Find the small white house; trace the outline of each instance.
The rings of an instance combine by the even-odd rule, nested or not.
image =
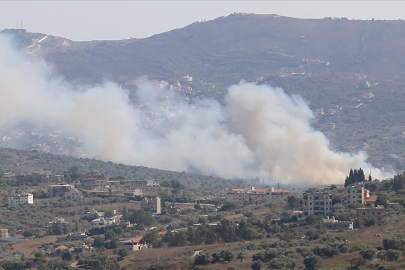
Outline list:
[[[147,181],[146,186],[151,187],[156,187],[160,186],[159,182],[156,180],[151,178],[146,180]]]
[[[29,193],[21,193],[23,194],[18,194],[13,196],[9,196],[8,199],[8,206],[15,206],[23,204],[33,204],[33,194]]]

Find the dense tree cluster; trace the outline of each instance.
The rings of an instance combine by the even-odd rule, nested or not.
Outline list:
[[[346,187],[353,184],[360,182],[361,183],[365,181],[365,179],[366,181],[364,172],[360,167],[357,171],[357,169],[351,169],[349,175],[346,179],[344,185]]]

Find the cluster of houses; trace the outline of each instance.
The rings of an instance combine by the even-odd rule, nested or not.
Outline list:
[[[140,187],[156,187],[161,186],[157,180],[151,178],[143,180],[132,180],[110,181],[107,179],[106,175],[95,172],[88,172],[81,175],[78,184],[82,190],[86,190],[99,195],[116,196],[126,196],[130,197],[139,196],[143,196],[143,191]],[[15,175],[11,173],[7,173],[7,178],[15,180],[17,186],[21,186],[25,185],[30,186],[48,185],[48,191],[51,197],[62,197],[66,199],[75,201],[82,198],[81,192],[72,185],[68,184],[57,184],[49,185],[49,181],[63,181],[63,175],[54,175],[49,171],[41,171],[41,172],[25,174],[19,174]],[[8,206],[15,206],[23,204],[34,204],[34,197],[32,193],[25,192],[21,194],[16,194],[8,197]],[[160,214],[160,205],[151,201],[149,202],[144,202],[156,212]],[[116,190],[112,189],[111,187],[118,184],[126,186],[125,190],[120,189]]]
[[[368,220],[373,219],[375,224],[379,225],[385,222],[385,209],[382,205],[374,206],[378,198],[376,195],[370,195],[370,191],[364,188],[363,183],[357,183],[346,188],[347,199],[341,201],[342,204],[347,206],[352,205],[367,205],[367,207],[356,208],[357,216],[357,221],[359,226],[364,226]],[[303,213],[305,216],[312,215],[319,215],[328,216],[332,210],[332,194],[327,191],[316,190],[312,192],[306,192],[302,194],[302,201]],[[323,225],[330,230],[348,230],[353,229],[353,222],[345,221],[339,221],[332,217],[332,219],[323,219]]]
[[[322,215],[326,217],[322,222],[323,226],[329,230],[349,230],[353,229],[353,222],[349,221],[339,221],[334,217],[328,218],[332,210],[332,194],[326,190],[313,190],[313,191],[303,193],[301,197],[302,201],[302,211],[294,211],[294,214],[303,214],[304,216],[313,215]],[[375,207],[376,202],[378,198],[377,195],[370,195],[370,191],[364,188],[363,183],[357,183],[346,188],[347,196],[345,200],[341,203],[346,206],[353,205],[364,205],[368,207],[357,208],[357,221],[359,226],[364,226],[368,220],[373,219],[375,224],[379,225],[385,222],[385,210],[383,206],[379,205]],[[290,191],[283,189],[278,189],[272,188],[266,189],[251,187],[249,188],[231,189],[226,192],[226,202],[235,202],[241,205],[260,205],[264,203],[268,203],[285,200],[290,195]]]
[[[265,203],[269,203],[277,201],[282,201],[286,199],[290,194],[290,190],[280,189],[275,189],[274,187],[267,189],[256,188],[252,186],[253,187],[247,188],[235,189],[231,189],[226,192],[226,202],[235,202],[241,205],[260,205]]]

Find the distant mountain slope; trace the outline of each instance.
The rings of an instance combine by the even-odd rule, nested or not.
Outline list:
[[[118,81],[145,75],[153,78],[175,80],[186,74],[192,74],[198,79],[234,82],[242,78],[253,80],[260,76],[278,72],[304,71],[308,73],[313,72],[350,72],[394,78],[401,75],[401,71],[405,68],[403,45],[405,41],[405,21],[367,21],[336,19],[297,19],[272,15],[236,14],[206,22],[197,23],[148,38],[117,41],[72,42],[65,39],[59,39],[59,45],[51,39],[42,42],[45,58],[55,65],[59,71],[69,79],[77,79],[98,81],[107,78]]]

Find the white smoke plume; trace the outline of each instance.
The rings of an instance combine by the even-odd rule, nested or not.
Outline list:
[[[7,40],[0,38],[0,126],[1,136],[7,133],[6,128],[22,122],[31,124],[38,128],[58,130],[82,140],[82,146],[86,153],[102,159],[121,163],[181,171],[194,170],[206,174],[230,178],[270,177],[279,179],[284,183],[342,183],[351,168],[361,167],[378,179],[383,179],[387,174],[367,163],[366,153],[350,154],[330,151],[328,139],[320,132],[313,129],[311,125],[314,115],[304,100],[298,96],[288,96],[282,89],[242,82],[229,88],[225,106],[221,106],[218,102],[211,100],[200,101],[195,107],[188,104],[177,94],[167,89],[153,86],[145,78],[138,81],[137,104],[131,104],[128,93],[112,82],[78,91],[49,76],[43,62],[28,60],[23,53],[15,51]]]

